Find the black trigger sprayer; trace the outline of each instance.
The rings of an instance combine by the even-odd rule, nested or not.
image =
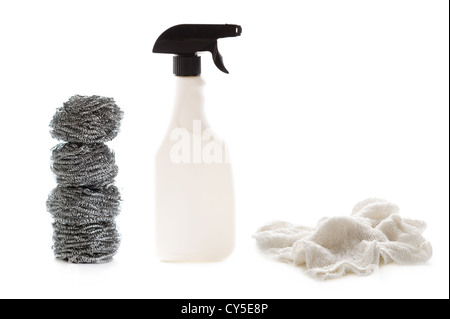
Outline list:
[[[155,43],[153,50],[154,53],[164,53],[175,54],[173,61],[173,71],[176,76],[199,76],[201,72],[201,59],[196,52],[211,52],[214,63],[223,73],[229,73],[224,65],[222,57],[218,49],[217,41],[219,38],[236,37],[241,35],[242,31],[241,26],[232,24],[182,24],[170,28],[161,34]]]

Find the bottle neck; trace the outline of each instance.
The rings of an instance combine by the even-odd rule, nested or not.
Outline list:
[[[185,128],[191,131],[193,130],[194,121],[201,121],[201,125],[203,129],[210,127],[206,121],[206,117],[204,111],[204,103],[203,88],[205,83],[200,76],[176,76],[176,90],[174,111],[172,121],[172,127],[180,127]]]

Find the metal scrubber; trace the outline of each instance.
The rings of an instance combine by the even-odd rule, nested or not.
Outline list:
[[[117,252],[120,242],[120,237],[114,220],[120,210],[120,194],[117,188],[113,184],[118,171],[113,152],[104,143],[113,139],[118,133],[123,114],[112,98],[96,96],[81,96],[77,95],[70,98],[56,113],[50,124],[52,137],[56,138],[65,142],[57,145],[52,151],[52,170],[55,174],[58,185],[51,193],[47,201],[47,209],[52,215],[55,221],[53,224],[54,232],[53,238],[54,244],[53,248],[56,258],[73,263],[102,263],[109,262]]]
[[[112,98],[97,96],[85,96],[75,95],[68,100],[62,107],[58,109],[50,125],[52,128],[51,135],[56,139],[72,143],[83,143],[87,144],[96,143],[104,143],[110,141],[116,137],[119,131],[120,123],[123,117],[123,113]]]
[[[110,184],[114,179],[118,172],[118,168],[115,164],[115,160],[114,153],[104,143],[86,144],[64,143],[56,146],[52,152],[52,170],[55,174],[59,186],[74,187],[89,187],[96,188]]]

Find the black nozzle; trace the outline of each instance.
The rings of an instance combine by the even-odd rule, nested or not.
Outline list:
[[[228,24],[223,25],[201,24],[182,24],[170,28],[160,35],[155,44],[153,50],[154,53],[166,53],[175,54],[174,61],[174,74],[178,76],[198,76],[201,72],[201,67],[200,58],[197,54],[197,52],[207,51],[211,52],[215,64],[222,72],[229,73],[223,63],[223,58],[218,50],[217,41],[220,38],[233,37],[240,36],[242,32],[241,26]]]

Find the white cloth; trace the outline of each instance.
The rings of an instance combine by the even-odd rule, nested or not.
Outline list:
[[[400,218],[399,209],[396,205],[380,199],[368,199],[356,205],[350,217],[334,217],[321,219],[316,228],[303,227],[285,222],[275,222],[260,228],[254,236],[260,248],[265,252],[281,261],[301,265],[306,264],[307,272],[313,276],[324,279],[338,278],[348,273],[354,273],[360,275],[371,275],[380,263],[416,264],[424,263],[432,257],[432,246],[421,236],[426,227],[425,222]]]

